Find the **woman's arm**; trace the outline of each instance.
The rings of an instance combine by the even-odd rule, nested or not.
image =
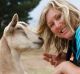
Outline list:
[[[66,62],[63,62],[56,67],[55,66],[54,73],[52,74],[80,74],[80,67],[79,67],[68,61],[64,61]]]

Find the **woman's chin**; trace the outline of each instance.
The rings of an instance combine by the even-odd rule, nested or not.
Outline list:
[[[66,32],[65,34],[61,34],[61,36],[60,37],[68,40],[72,40],[74,33],[73,33],[70,31]]]
[[[62,35],[64,36],[59,36],[57,37],[63,38],[68,40],[72,40],[72,34],[71,36],[69,35],[70,36],[66,35]]]

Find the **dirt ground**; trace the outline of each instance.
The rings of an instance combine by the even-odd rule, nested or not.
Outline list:
[[[53,72],[54,66],[50,65],[50,63],[49,63],[44,60],[43,61],[43,57],[42,53],[43,55],[43,50],[39,50],[35,49],[36,50],[29,50],[23,53],[22,54],[21,58],[23,66],[24,66],[25,71],[29,72],[27,73],[30,74],[53,74]]]

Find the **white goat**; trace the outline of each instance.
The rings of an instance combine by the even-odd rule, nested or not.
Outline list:
[[[0,41],[0,74],[24,74],[24,71],[22,67],[21,68],[20,59],[20,53],[23,51],[28,49],[39,48],[42,46],[43,42],[42,38],[40,38],[37,34],[32,32],[28,27],[28,25],[24,22],[22,22],[18,21],[18,16],[19,15],[15,14],[12,19],[12,20],[9,24],[4,30],[3,36],[2,37]]]

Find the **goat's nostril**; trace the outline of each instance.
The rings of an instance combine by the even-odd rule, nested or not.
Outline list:
[[[39,37],[40,41],[41,39],[41,44],[45,43],[44,42],[43,38]]]
[[[43,41],[43,40],[40,36],[39,39]]]

